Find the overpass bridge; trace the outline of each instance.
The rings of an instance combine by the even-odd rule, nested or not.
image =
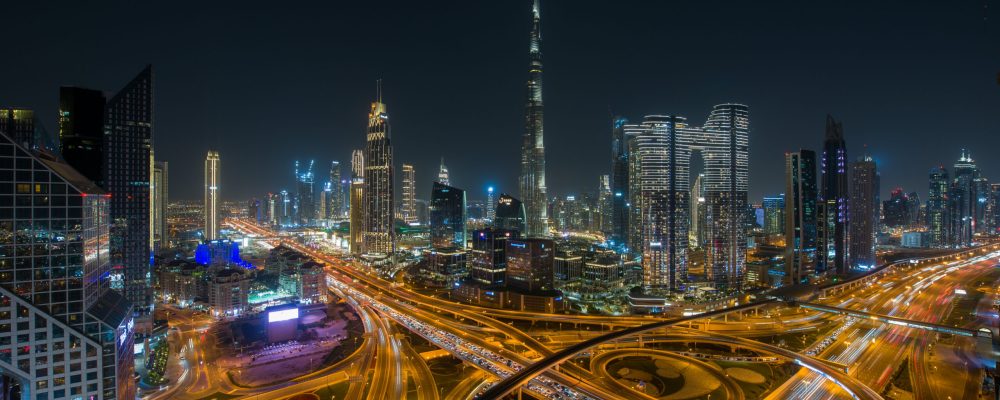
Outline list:
[[[712,311],[694,316],[672,319],[611,332],[565,348],[539,360],[494,385],[475,397],[479,399],[500,399],[537,376],[582,352],[606,343],[653,330],[669,327],[692,320],[710,318],[728,313],[756,308],[773,304],[776,300],[764,300],[727,309]],[[701,334],[727,341],[733,345],[745,346],[752,349],[773,354],[793,362],[822,375],[841,387],[857,399],[882,399],[879,394],[837,368],[828,364],[786,349],[742,338],[705,332]]]
[[[822,312],[832,313],[850,316],[865,319],[869,319],[900,326],[956,335],[970,337],[992,337],[992,333],[988,330],[974,330],[937,324],[911,320],[887,315],[858,310],[848,309],[834,306],[805,302],[789,302],[790,306],[797,306]]]

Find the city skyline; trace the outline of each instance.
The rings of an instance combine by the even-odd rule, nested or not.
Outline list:
[[[733,101],[753,107],[750,199],[781,193],[782,153],[800,148],[820,149],[824,115],[832,113],[842,120],[854,146],[868,145],[882,172],[884,198],[890,186],[923,193],[926,172],[935,165],[950,165],[957,151],[981,137],[989,143],[1000,126],[987,112],[1000,104],[995,78],[1000,56],[986,53],[996,24],[973,5],[879,5],[867,8],[868,16],[854,16],[845,10],[822,6],[809,10],[788,10],[761,5],[760,11],[733,6],[709,27],[681,21],[677,27],[639,28],[616,22],[611,29],[588,32],[601,17],[614,21],[648,19],[639,4],[625,4],[607,11],[592,4],[544,3],[547,83],[546,157],[549,195],[578,194],[592,190],[592,180],[607,168],[583,160],[605,156],[612,111],[636,121],[648,114],[673,114],[697,119],[708,106]],[[226,154],[268,153],[269,157],[246,157],[229,161],[221,179],[233,183],[226,189],[224,200],[242,200],[276,188],[293,189],[286,169],[295,159],[343,160],[360,145],[358,113],[364,112],[374,79],[384,77],[386,102],[394,104],[397,138],[396,169],[403,163],[414,164],[418,182],[432,182],[440,156],[447,156],[455,184],[468,190],[471,199],[484,199],[488,185],[500,192],[517,193],[518,138],[523,130],[524,43],[530,29],[529,6],[452,4],[430,12],[403,4],[385,9],[385,17],[394,20],[416,13],[427,21],[447,22],[463,32],[463,38],[448,39],[441,49],[399,50],[393,40],[384,40],[394,51],[361,62],[368,51],[332,42],[339,54],[355,55],[348,64],[310,51],[264,66],[241,65],[242,69],[221,79],[218,75],[245,51],[270,50],[284,44],[297,48],[326,36],[314,20],[286,33],[273,32],[268,45],[251,45],[246,37],[219,32],[204,20],[223,11],[209,8],[194,16],[192,31],[182,35],[218,34],[220,39],[185,50],[155,35],[158,23],[137,28],[137,37],[154,37],[149,50],[103,59],[85,52],[99,45],[82,39],[56,40],[59,31],[26,37],[27,44],[55,50],[68,46],[83,54],[78,69],[24,62],[0,67],[6,75],[23,75],[28,69],[37,78],[0,84],[6,96],[0,103],[33,109],[51,135],[56,132],[59,85],[113,90],[126,75],[149,61],[157,66],[156,86],[162,88],[157,103],[157,158],[180,161],[215,147]],[[689,29],[675,51],[682,55],[700,56],[693,67],[663,66],[652,69],[636,66],[641,47],[674,30]],[[718,67],[717,56],[698,50],[723,34],[743,33],[746,43],[734,55],[751,55],[744,67]],[[201,173],[199,166],[176,162],[171,173],[174,199],[199,199],[199,185],[180,185],[179,181],[194,181]],[[738,17],[740,12],[786,22],[802,32],[801,39],[784,39],[778,30],[751,26]],[[462,83],[425,91],[422,81],[436,80],[444,59],[463,70],[451,80]],[[427,116],[438,99],[450,105],[455,123],[445,124]],[[279,128],[262,118],[264,108],[300,115]],[[445,27],[406,27],[415,37],[398,42],[427,41]],[[999,164],[973,150],[985,177],[996,177]],[[465,151],[482,138],[499,138],[488,155]],[[292,62],[300,57],[318,57],[316,65],[335,69],[333,74]],[[273,96],[238,96],[249,84],[272,90]],[[364,15],[329,34],[336,35],[368,20]],[[75,7],[55,9],[52,18],[69,19]],[[259,163],[260,171],[252,181],[238,174]],[[377,33],[380,39],[397,39],[399,29]],[[429,198],[429,184],[417,187],[417,198]],[[777,67],[792,54],[802,55],[794,65]],[[276,142],[267,138],[287,136],[290,130],[298,140]],[[476,136],[464,131],[470,121],[479,121]],[[692,5],[679,15],[698,14],[702,6]],[[930,50],[916,44],[929,40],[942,44]],[[931,113],[938,117],[930,121],[911,117]],[[887,54],[875,52],[878,45],[895,49]],[[788,145],[778,149],[768,145],[777,139]],[[881,24],[897,27],[899,32],[886,33]],[[193,58],[167,56],[192,51]],[[805,18],[789,18],[793,11],[803,12]],[[211,52],[221,42],[225,55]],[[810,28],[805,20],[828,29]],[[924,59],[917,67],[906,60]],[[158,10],[182,19],[173,10]],[[835,61],[824,55],[839,51]],[[449,57],[459,50],[468,57]],[[460,95],[468,101],[448,101]],[[819,44],[804,47],[806,39]],[[245,15],[261,14],[250,8]],[[306,69],[290,75],[291,68]]]

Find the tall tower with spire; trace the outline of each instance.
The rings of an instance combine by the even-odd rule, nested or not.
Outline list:
[[[394,234],[394,209],[393,164],[390,130],[386,104],[382,102],[381,81],[379,79],[377,100],[371,104],[371,110],[368,117],[368,127],[363,159],[364,165],[364,188],[362,192],[364,210],[363,219],[362,247],[364,253],[391,255],[395,249]]]
[[[445,185],[449,185],[450,187],[450,182],[448,169],[444,162],[443,156],[441,159],[438,176],[438,180],[437,181]]]
[[[523,137],[521,161],[521,173],[519,181],[521,199],[525,203],[527,236],[532,237],[548,237],[547,199],[545,181],[545,159],[543,133],[543,115],[542,82],[543,68],[542,63],[539,0],[534,0],[532,12],[533,21],[529,45],[529,77],[527,83],[527,92],[525,122],[525,131]]]

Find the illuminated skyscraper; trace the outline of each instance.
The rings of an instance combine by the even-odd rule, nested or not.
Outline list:
[[[401,209],[402,219],[405,223],[410,224],[417,222],[416,207],[416,193],[415,172],[413,166],[408,164],[402,164],[402,200]]]
[[[365,219],[364,214],[365,210],[364,203],[365,181],[364,177],[365,171],[364,154],[364,150],[354,150],[352,153],[352,176],[350,188],[350,249],[353,254],[361,254],[363,251],[363,235]]]
[[[953,176],[948,198],[951,222],[951,245],[962,247],[972,245],[973,236],[976,231],[977,219],[978,197],[976,181],[981,178],[979,169],[968,151],[963,149],[960,158],[953,167]]]
[[[450,185],[450,177],[448,169],[444,162],[443,156],[442,156],[439,168],[438,179],[437,181],[445,185]]]
[[[205,240],[209,241],[218,239],[219,217],[218,213],[220,181],[220,157],[218,151],[208,151],[205,163],[204,177],[205,179],[204,206],[205,222],[204,234]]]
[[[106,99],[101,91],[75,87],[60,87],[59,121],[60,153],[67,163],[72,166],[93,182],[100,183],[103,178],[101,170],[103,157],[104,116]]]
[[[929,174],[929,192],[926,207],[926,222],[928,229],[931,244],[935,246],[942,246],[947,245],[950,241],[950,223],[949,202],[948,200],[950,183],[948,171],[942,166],[938,166],[930,169]]]
[[[612,124],[612,163],[611,168],[612,212],[611,220],[612,227],[611,240],[617,244],[625,244],[632,247],[634,244],[627,243],[629,228],[629,219],[628,202],[630,197],[629,192],[629,179],[628,143],[624,128],[628,120],[622,117],[616,117]]]
[[[491,186],[487,188],[486,218],[490,222],[494,221],[496,207],[494,195],[494,188]]]
[[[826,122],[826,133],[823,152],[820,164],[821,177],[820,197],[818,203],[816,272],[821,273],[845,274],[848,264],[847,254],[849,249],[847,244],[848,206],[849,195],[846,146],[842,124],[828,115]]]
[[[314,192],[315,188],[314,160],[310,160],[307,168],[301,169],[298,161],[295,162],[295,174],[297,185],[297,194],[296,198],[297,202],[297,219],[296,223],[302,225],[309,225],[316,217],[315,196]]]
[[[153,231],[154,249],[159,250],[159,249],[169,247],[169,241],[166,216],[166,211],[169,198],[168,194],[169,174],[167,161],[154,161],[152,186],[153,196],[152,206],[153,210]]]
[[[749,208],[748,198],[749,164],[749,108],[745,105],[728,103],[714,106],[702,129],[686,130],[681,137],[687,140],[692,150],[701,152],[705,161],[705,178],[703,184],[706,201],[706,271],[718,290],[738,290],[742,288],[747,248],[747,234],[746,215]]]
[[[688,235],[689,237],[689,246],[699,248],[705,243],[706,235],[705,236],[707,222],[705,219],[706,215],[705,194],[703,182],[704,178],[704,174],[698,174],[695,178],[691,186],[689,197],[690,227]]]
[[[106,110],[104,138],[103,181],[104,189],[111,193],[110,208],[111,231],[110,254],[112,286],[122,290],[135,309],[144,312],[151,309],[153,303],[150,290],[151,230],[150,187],[152,158],[153,120],[153,78],[151,66],[147,66],[106,104]]]
[[[440,182],[434,182],[433,184],[429,209],[431,245],[437,248],[457,248],[464,249],[466,245],[467,200],[465,190],[445,185]]]
[[[816,175],[816,153],[810,150],[801,150],[797,152],[790,152],[785,154],[786,167],[785,180],[786,187],[785,210],[785,244],[786,248],[784,260],[785,264],[785,284],[796,284],[801,282],[810,275],[809,267],[813,265],[816,248],[817,235],[816,206],[817,198]]]
[[[331,161],[330,178],[330,186],[331,192],[328,197],[328,203],[327,207],[328,213],[328,218],[333,219],[338,219],[343,217],[345,212],[345,202],[343,194],[341,172],[340,161]]]
[[[876,161],[867,155],[860,160],[850,164],[850,182],[851,182],[849,211],[850,235],[849,268],[869,268],[876,265],[876,229],[878,218],[878,202],[879,182]]]
[[[378,100],[372,103],[368,119],[368,128],[364,159],[365,167],[364,181],[365,185],[364,196],[364,222],[363,245],[364,253],[389,255],[395,251],[394,214],[393,161],[390,128],[386,106],[382,101],[381,90],[381,82],[379,82]]]
[[[645,290],[655,292],[678,289],[681,282],[686,279],[689,216],[687,211],[689,190],[688,183],[688,159],[680,155],[683,151],[679,131],[685,124],[685,118],[671,115],[651,115],[645,117],[642,124],[625,126],[626,135],[631,136],[629,143],[629,153],[630,171],[628,180],[630,185],[631,220],[629,225],[633,230],[629,242],[638,246],[634,249],[642,253],[643,285]]]
[[[613,197],[610,184],[610,175],[605,174],[599,177],[598,195],[595,213],[598,221],[593,221],[593,230],[599,231],[605,235],[610,235],[612,230],[611,217],[612,219],[612,205]]]
[[[768,235],[784,235],[785,231],[785,196],[783,194],[773,197],[765,197],[762,204],[764,211],[764,233]]]
[[[109,194],[68,165],[48,157],[36,156],[4,134],[0,134],[0,172],[7,182],[0,186],[0,194],[12,201],[0,206],[0,224],[3,228],[0,242],[7,251],[0,252],[0,263],[3,267],[0,282],[0,349],[4,380],[16,380],[21,388],[20,399],[136,399],[136,381],[134,377],[134,324],[132,304],[116,290],[111,290],[109,257]],[[1,398],[11,398],[10,387],[6,386]],[[148,248],[143,248],[144,253],[148,259]]]
[[[535,0],[532,9],[532,26],[529,45],[529,78],[527,82],[527,93],[525,127],[523,138],[521,159],[520,196],[525,205],[527,230],[526,235],[530,237],[545,237],[549,236],[547,209],[548,200],[546,194],[543,116],[542,81],[543,70],[542,63],[539,1]]]

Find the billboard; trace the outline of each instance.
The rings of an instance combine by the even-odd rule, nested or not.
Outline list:
[[[268,323],[272,323],[290,320],[297,319],[299,316],[299,308],[291,308],[287,309],[272,311],[268,312]]]

